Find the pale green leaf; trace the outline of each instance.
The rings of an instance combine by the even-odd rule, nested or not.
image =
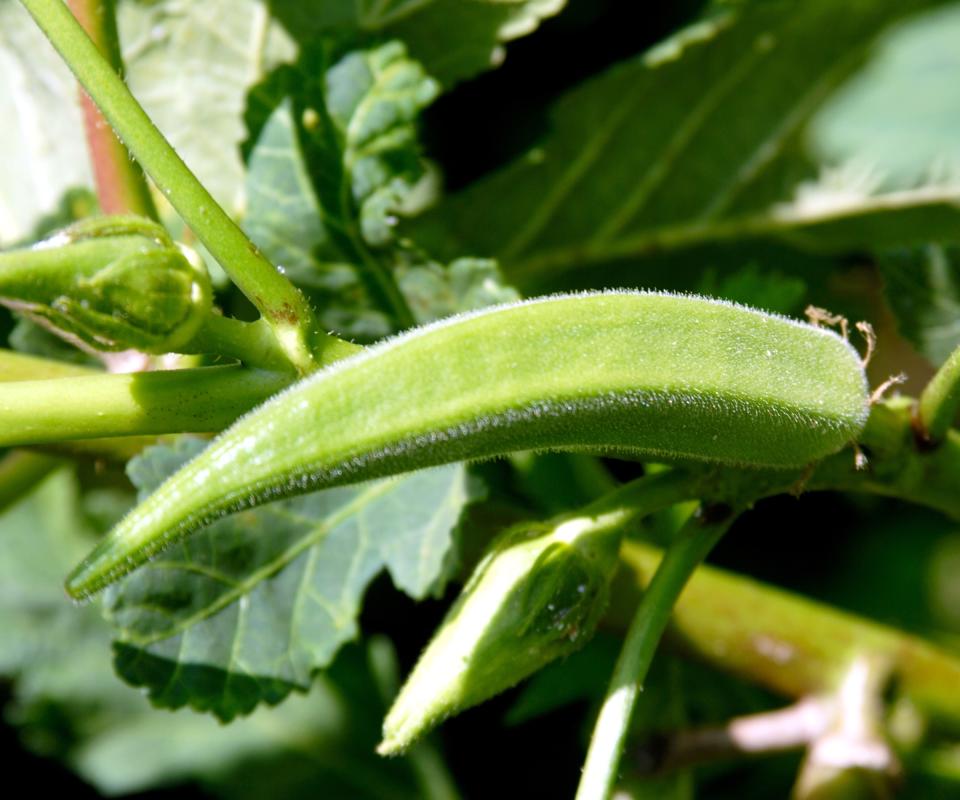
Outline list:
[[[42,215],[54,212],[66,190],[72,187],[89,185],[92,181],[84,137],[78,133],[83,129],[75,79],[17,0],[0,0],[0,121],[0,150],[5,154],[0,160],[0,247],[6,247],[30,236]]]
[[[264,0],[209,0],[201,3],[184,0],[120,0],[118,18],[128,85],[160,128],[216,198],[234,213],[243,207],[243,172],[238,146],[244,135],[242,116],[246,92],[268,69],[295,56],[295,45],[267,11]],[[42,215],[53,211],[66,189],[92,183],[75,79],[22,7],[14,0],[0,0],[0,120],[0,147],[11,156],[0,159],[0,247],[28,237]]]
[[[110,507],[107,517],[113,517],[130,498],[88,494],[82,500],[73,474],[65,468],[50,476],[18,504],[0,516],[0,587],[0,674],[12,681],[12,703],[4,709],[6,720],[21,729],[26,746],[53,750],[102,793],[116,795],[198,781],[216,795],[243,800],[269,795],[278,799],[315,796],[412,800],[422,795],[409,760],[384,760],[373,755],[384,707],[382,670],[363,646],[346,648],[329,670],[316,678],[308,695],[294,697],[277,709],[264,708],[228,727],[186,708],[176,713],[159,713],[140,692],[119,681],[110,665],[109,632],[97,605],[75,606],[65,597],[61,583],[71,564],[87,550],[93,540],[88,511],[93,505]],[[64,739],[64,726],[69,726],[70,740]]]
[[[503,43],[536,30],[542,20],[559,12],[565,4],[565,0],[404,0],[270,0],[273,12],[297,38],[303,40],[319,34],[349,31],[400,39],[406,43],[413,57],[422,62],[430,74],[448,85],[500,64],[504,56]]]
[[[270,17],[264,0],[207,0],[198,3],[185,0],[125,0],[119,7],[118,22],[126,70],[126,80],[136,97],[187,163],[219,202],[235,213],[243,208],[243,169],[238,147],[244,135],[242,116],[247,90],[275,65],[295,57],[295,45]]]
[[[812,120],[809,130],[810,147],[824,160],[833,163],[852,161],[872,165],[883,185],[895,188],[907,188],[935,179],[960,178],[960,97],[957,90],[960,78],[960,5],[954,4],[910,20],[892,30],[878,43],[877,52],[865,68],[831,98]]]
[[[830,0],[740,4],[683,31],[638,59],[625,63],[569,93],[556,106],[547,140],[516,163],[451,197],[409,229],[415,239],[444,257],[466,251],[499,258],[508,278],[528,285],[545,276],[617,260],[635,260],[690,246],[762,238],[784,239],[794,245],[831,249],[918,242],[960,231],[956,192],[933,188],[876,197],[831,173],[820,175],[802,150],[804,127],[817,108],[855,71],[879,34],[910,13],[939,4],[934,0],[859,0],[839,6]]]
[[[0,675],[19,678],[21,691],[28,694],[47,692],[55,685],[72,684],[80,691],[84,678],[81,670],[65,670],[63,664],[105,660],[106,630],[94,608],[77,609],[64,595],[62,584],[72,562],[88,550],[94,540],[93,533],[78,513],[78,488],[70,470],[60,470],[42,482],[30,496],[0,515],[0,545],[3,549],[0,570]],[[91,646],[78,646],[84,637],[91,641]]]
[[[215,796],[239,800],[253,800],[268,796],[274,800],[295,800],[306,796],[356,798],[360,800],[414,800],[423,796],[409,759],[387,760],[374,755],[383,709],[378,682],[364,647],[347,647],[330,670],[317,677],[308,695],[292,697],[277,708],[262,708],[228,726],[185,708],[175,713],[160,713],[139,696],[139,704],[87,735],[70,757],[79,774],[109,795],[128,794],[195,780]]]
[[[463,466],[455,465],[396,478],[315,493],[235,515],[208,528],[139,571],[111,591],[107,600],[108,615],[118,630],[116,669],[130,682],[147,687],[154,702],[169,707],[188,705],[226,719],[249,712],[261,701],[276,703],[293,689],[307,689],[315,672],[330,663],[339,648],[358,634],[357,621],[364,591],[372,579],[386,567],[398,587],[417,599],[426,596],[443,582],[453,530],[471,494]],[[197,440],[182,440],[175,448],[157,447],[130,463],[130,475],[144,493],[204,447]]]
[[[520,299],[519,292],[504,283],[495,261],[487,259],[460,258],[445,266],[434,263],[420,264],[400,270],[398,278],[399,285],[418,323],[422,324],[460,312],[474,310],[501,303],[513,302]]]

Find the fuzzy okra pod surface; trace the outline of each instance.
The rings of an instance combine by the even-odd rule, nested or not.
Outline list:
[[[226,513],[291,495],[464,459],[486,458],[528,449],[579,449],[671,460],[696,459],[743,466],[799,467],[842,449],[860,434],[869,412],[868,386],[860,358],[850,344],[832,331],[721,301],[693,296],[624,291],[553,296],[487,309],[409,331],[313,374],[242,418],[132,511],[70,576],[67,589],[75,598],[90,595],[139,565],[166,546]]]

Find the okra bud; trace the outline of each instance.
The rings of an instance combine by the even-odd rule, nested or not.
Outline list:
[[[69,340],[78,341],[97,350],[113,351],[133,348],[154,354],[174,351],[194,337],[211,310],[211,286],[204,264],[193,251],[175,244],[160,225],[139,217],[98,217],[75,224],[31,248],[0,254],[0,302],[48,327]]]
[[[397,754],[444,719],[504,691],[558,657],[570,654],[589,640],[606,605],[608,584],[617,563],[621,532],[578,524],[584,521],[575,519],[555,527],[530,523],[510,530],[495,540],[419,660],[384,722],[384,739],[378,749],[383,754]]]

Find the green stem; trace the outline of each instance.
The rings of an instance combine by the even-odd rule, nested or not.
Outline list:
[[[289,371],[290,364],[265,320],[249,323],[216,314],[210,314],[194,338],[180,349],[185,354],[217,354],[257,368],[278,371]],[[359,349],[359,347],[343,342],[344,346]]]
[[[682,469],[669,469],[640,477],[630,482],[578,510],[571,516],[581,522],[580,527],[584,532],[596,533],[617,531],[622,532],[632,522],[699,496],[709,480],[709,473],[688,472]],[[565,514],[554,521],[555,526],[560,524],[569,517]]]
[[[220,431],[247,411],[290,383],[291,373],[274,373],[233,366],[172,371],[125,374],[96,374],[55,379],[0,382],[0,446],[47,444],[67,440],[132,435]]]
[[[866,653],[889,659],[897,695],[905,697],[925,715],[948,722],[954,730],[960,723],[960,658],[949,651],[898,630],[760,582],[710,566],[698,567],[675,605],[671,625],[671,640],[686,653],[784,696],[800,698],[833,692],[856,655]],[[624,570],[614,584],[605,624],[620,630],[629,624],[637,602],[662,563],[663,551],[645,543],[628,540],[620,552]]]
[[[0,349],[0,382],[29,381],[87,375],[94,375],[101,374],[99,370],[92,367],[33,356],[5,349]]]
[[[100,206],[105,214],[132,213],[158,220],[157,212],[142,170],[130,157],[128,151],[114,133],[86,92],[81,89],[80,96],[87,142]],[[116,20],[115,0],[69,0],[70,9],[96,46],[115,72],[123,75],[123,66]]]
[[[936,444],[942,441],[955,420],[960,404],[960,348],[956,348],[927,385],[921,394],[917,408],[917,418],[922,436],[931,443]]]
[[[0,513],[18,500],[59,465],[63,463],[61,459],[48,455],[19,450],[15,450],[5,454],[0,461]]]
[[[719,512],[703,506],[691,517],[681,530],[660,564],[638,607],[630,627],[594,729],[576,797],[580,800],[601,800],[610,796],[614,788],[621,756],[635,702],[675,603],[690,576],[729,527],[736,515],[725,505]],[[712,519],[716,512],[723,518]]]
[[[843,451],[823,461],[809,477],[794,476],[794,489],[866,492],[896,498],[938,510],[956,520],[960,520],[960,493],[956,490],[960,482],[960,431],[948,430],[937,448],[932,449],[919,445],[913,425],[914,399],[903,397],[874,405],[865,430],[860,440],[868,459],[867,469],[857,469],[851,451]]]
[[[61,0],[22,0],[23,4],[80,81],[122,140],[230,277],[266,319],[291,363],[301,373],[312,371],[318,364],[312,352],[318,347],[320,363],[327,361],[323,350],[336,338],[320,331],[306,299],[258,250],[197,179],[155,126],[121,79],[99,52]]]

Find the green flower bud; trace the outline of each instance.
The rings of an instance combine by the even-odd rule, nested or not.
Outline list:
[[[0,301],[69,339],[102,350],[120,350],[133,348],[152,353],[172,352],[193,338],[211,310],[211,286],[204,264],[194,252],[173,242],[160,225],[137,217],[104,217],[81,221],[31,248],[0,254]]]
[[[444,719],[504,691],[558,657],[568,655],[589,640],[606,605],[608,584],[618,562],[620,532],[596,526],[591,518],[573,518],[557,525],[527,524],[509,530],[495,540],[433,638],[399,694],[384,723],[384,739],[378,749],[381,754],[396,754]]]

